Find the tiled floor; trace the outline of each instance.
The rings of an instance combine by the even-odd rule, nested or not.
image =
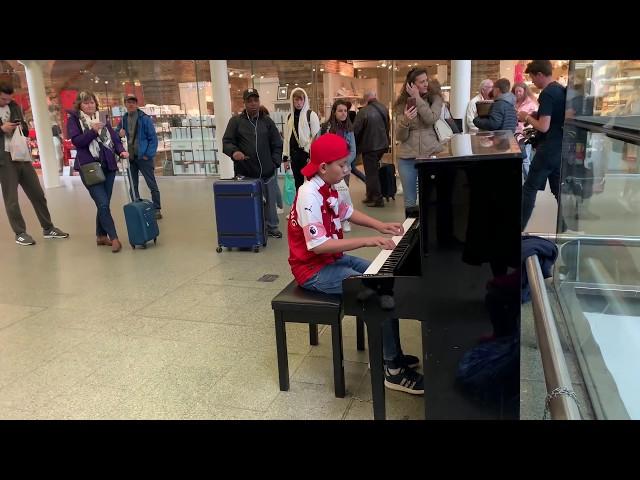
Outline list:
[[[165,219],[161,220],[158,245],[134,251],[127,246],[115,256],[108,247],[96,247],[94,234],[95,206],[77,178],[63,177],[63,186],[46,192],[54,223],[72,235],[68,240],[44,240],[28,199],[21,195],[22,211],[37,245],[28,247],[16,246],[4,212],[0,213],[0,419],[126,418],[165,419],[372,419],[372,406],[366,353],[355,350],[355,319],[346,317],[344,341],[347,396],[343,399],[334,398],[329,329],[322,329],[319,347],[309,347],[307,326],[292,323],[287,326],[291,391],[279,392],[271,298],[291,280],[286,239],[271,239],[264,252],[215,252],[216,239],[210,178],[159,178]],[[388,419],[424,418],[422,398],[388,390],[387,395]],[[420,354],[419,322],[402,321],[402,335],[405,352]],[[126,201],[120,177],[116,182],[112,207],[120,237],[127,238],[121,205]],[[402,196],[384,208],[372,212],[387,220],[403,220]],[[362,198],[364,187],[356,178],[351,182],[354,203]],[[272,284],[256,281],[265,274],[280,275]],[[375,249],[362,249],[358,254],[371,259],[379,252]],[[363,235],[363,230],[354,226],[352,236]]]

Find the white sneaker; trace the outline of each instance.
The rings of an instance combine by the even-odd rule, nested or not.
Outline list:
[[[342,224],[343,231],[346,232],[350,232],[351,230],[351,226],[349,221],[344,221]]]
[[[277,214],[283,214],[284,212],[284,210],[280,208],[277,208]]]

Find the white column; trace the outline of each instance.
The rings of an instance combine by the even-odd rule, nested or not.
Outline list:
[[[462,119],[463,131],[467,133],[465,118],[467,105],[470,99],[471,83],[471,60],[451,60],[451,87],[450,104],[452,116],[456,119]]]
[[[223,153],[222,143],[222,139],[231,115],[231,101],[228,78],[227,64],[226,60],[210,60],[210,64],[213,92],[215,117],[217,157],[219,161],[219,174],[221,179],[229,179],[234,177],[234,168],[232,159]]]
[[[51,188],[60,186],[59,167],[53,142],[52,127],[49,115],[41,61],[35,60],[23,60],[19,61],[25,68],[28,89],[35,127],[37,139],[43,179],[45,188]]]

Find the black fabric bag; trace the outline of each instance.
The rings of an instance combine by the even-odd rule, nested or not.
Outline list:
[[[100,162],[96,161],[85,164],[80,165],[80,174],[83,181],[87,186],[91,186],[105,182],[106,178]]]

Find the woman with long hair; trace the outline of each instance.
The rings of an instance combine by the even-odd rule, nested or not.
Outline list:
[[[110,211],[110,202],[117,168],[117,157],[128,158],[128,153],[124,148],[119,137],[108,123],[103,124],[100,120],[98,113],[99,104],[94,93],[89,91],[80,91],[77,96],[72,109],[68,110],[68,136],[77,150],[74,169],[79,171],[81,165],[96,162],[100,162],[106,181],[88,186],[81,174],[81,179],[95,203],[97,208],[96,223],[96,242],[98,246],[104,245],[111,246],[113,254],[119,252],[122,246],[117,234],[114,221]]]
[[[440,83],[436,80],[429,80],[426,69],[416,68],[408,72],[400,94],[395,103],[396,127],[396,138],[400,143],[398,147],[398,168],[404,192],[405,216],[417,216],[417,171],[415,167],[416,158],[429,158],[444,150],[435,133],[434,125],[441,115],[443,104]],[[442,246],[448,246],[457,242],[453,234],[453,219],[452,202],[453,182],[455,178],[455,170],[442,169],[435,182],[437,197],[437,233],[438,243]],[[434,184],[429,180],[427,187],[427,199]],[[421,207],[426,209],[427,205]]]
[[[529,114],[532,114],[538,110],[538,103],[534,95],[525,82],[520,82],[513,85],[512,92],[516,98],[515,108],[517,112],[523,111]],[[527,144],[522,147],[524,155],[523,162],[523,176],[525,179],[528,175],[532,157],[532,148],[530,144]],[[524,122],[518,121],[515,134],[517,139],[522,139],[522,133],[524,129]]]
[[[351,167],[352,173],[362,181],[365,182],[365,175],[355,168],[356,152],[356,147],[355,136],[353,130],[353,125],[349,116],[349,102],[339,99],[334,102],[332,107],[329,119],[321,125],[320,134],[333,133],[342,136],[347,142],[350,154],[347,162]],[[345,180],[348,186],[350,175],[346,175]]]

